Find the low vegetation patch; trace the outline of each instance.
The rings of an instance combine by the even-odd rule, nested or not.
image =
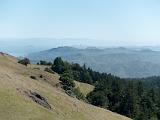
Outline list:
[[[65,73],[61,75],[60,80],[62,82],[60,82],[62,86],[62,87],[68,95],[72,97],[76,97],[78,99],[82,100],[86,100],[84,95],[80,92],[79,88],[75,88],[75,84],[73,79],[71,77],[69,73]]]
[[[54,74],[56,73],[50,68],[45,68],[45,70],[44,71]]]
[[[28,58],[24,58],[24,59],[18,61],[18,63],[19,63],[26,66],[29,64],[30,64],[30,60]]]
[[[43,78],[43,75],[40,75],[40,78]]]
[[[36,77],[34,76],[30,76],[30,78],[36,80]]]
[[[36,64],[39,65],[44,65],[51,66],[52,64],[52,62],[49,62],[41,60],[41,61]]]

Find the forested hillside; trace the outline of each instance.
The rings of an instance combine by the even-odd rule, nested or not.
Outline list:
[[[86,100],[90,103],[94,105],[99,106],[129,117],[134,119],[137,120],[159,120],[160,118],[160,77],[154,77],[138,79],[122,79],[122,78],[105,73],[101,73],[94,71],[90,68],[86,67],[84,63],[83,67],[76,63],[71,64],[65,61],[64,61],[59,57],[55,59],[53,64],[51,68],[54,71],[60,74],[61,74],[61,76],[60,80],[61,80],[65,90],[70,92],[71,93],[75,91],[72,89],[74,85],[73,80],[82,81],[80,82],[88,83],[95,86],[94,90],[87,95]],[[82,97],[84,101],[84,96]]]

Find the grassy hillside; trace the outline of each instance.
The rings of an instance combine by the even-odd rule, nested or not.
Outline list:
[[[115,113],[88,104],[78,100],[74,98],[72,98],[67,95],[60,89],[56,87],[59,82],[59,76],[56,74],[52,74],[42,71],[44,70],[39,69],[35,69],[32,67],[26,67],[17,63],[17,59],[13,57],[2,53],[0,55],[0,109],[0,120],[56,120],[129,120],[129,118],[124,117]],[[25,93],[29,91],[36,92],[45,98],[51,106],[53,108],[50,110],[45,108],[35,102],[29,97]],[[30,76],[34,76],[37,78],[35,79],[31,79]],[[86,85],[79,84],[79,86],[84,86]],[[85,93],[87,93],[86,90]],[[42,76],[44,77],[39,77]]]
[[[80,90],[85,96],[89,93],[94,90],[94,86],[93,86],[89,84],[83,83],[76,81],[75,80],[76,88],[79,88]]]

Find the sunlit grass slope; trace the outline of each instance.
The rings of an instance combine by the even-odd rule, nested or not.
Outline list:
[[[0,53],[0,120],[129,120],[129,118],[122,116],[104,109],[93,106],[78,100],[75,98],[70,97],[63,92],[60,88],[57,88],[57,83],[59,83],[59,76],[56,74],[52,74],[42,71],[44,70],[39,69],[35,69],[32,67],[26,67],[17,63],[17,59],[9,55],[4,54]],[[31,91],[39,93],[41,96],[45,97],[52,108],[51,110],[45,108],[36,103],[24,93],[27,91]],[[80,89],[84,92],[82,93],[87,94],[91,89],[92,91],[93,87],[89,85],[79,83],[76,85],[80,86]],[[35,76],[36,80],[31,79],[30,76]],[[43,76],[42,78],[39,76]]]

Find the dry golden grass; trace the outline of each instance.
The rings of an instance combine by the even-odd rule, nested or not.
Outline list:
[[[129,118],[122,116],[104,109],[93,106],[78,100],[70,97],[60,90],[55,87],[58,82],[59,84],[59,76],[56,74],[52,74],[45,72],[42,70],[26,67],[17,63],[17,60],[13,57],[8,55],[4,55],[0,54],[0,109],[0,120],[129,120]],[[51,110],[46,109],[39,105],[34,102],[24,94],[25,93],[23,92],[28,90],[35,91],[46,98],[53,109]],[[37,80],[34,80],[30,78],[31,75],[36,76]],[[42,74],[43,78],[38,77]],[[85,86],[83,85],[79,84],[81,85],[79,86]]]
[[[76,81],[75,80],[76,88],[79,88],[80,90],[85,96],[89,93],[94,90],[94,86],[84,83],[83,83]]]
[[[43,70],[44,72],[45,68],[49,67],[50,66],[41,65],[31,64],[27,66],[28,68],[35,69]]]

